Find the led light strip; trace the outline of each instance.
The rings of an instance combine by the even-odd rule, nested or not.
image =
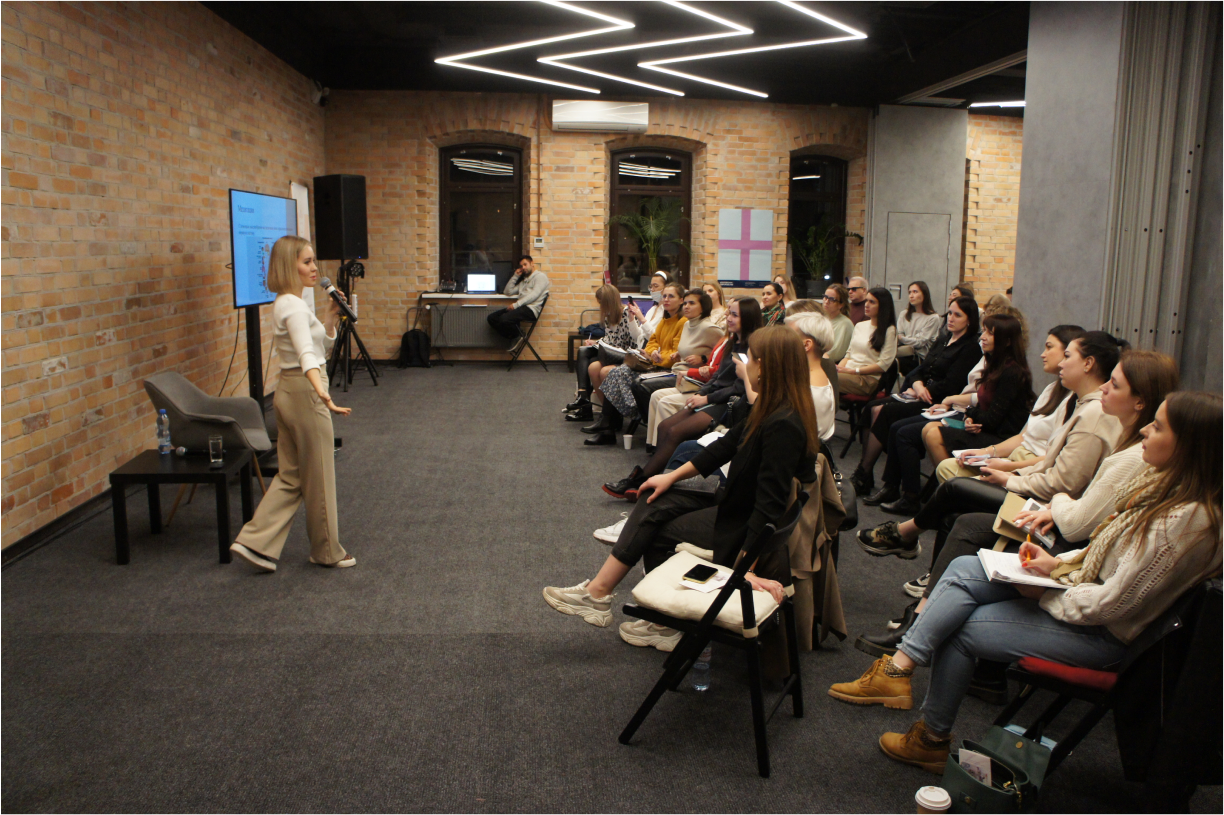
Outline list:
[[[997,102],[990,102],[972,103],[968,106],[972,108],[981,107],[1021,108],[1025,107],[1025,101],[1019,101]]]
[[[476,51],[436,59],[434,63],[542,83],[590,93],[599,94],[599,89],[576,85],[543,78],[483,67],[470,64],[463,61],[493,54],[559,42],[567,40],[627,30],[635,27],[633,23],[572,5],[558,0],[541,0],[548,4],[569,11],[598,19],[611,24],[607,27]]]
[[[683,44],[713,39],[754,34],[752,29],[695,8],[691,8],[678,0],[663,0],[667,5],[710,20],[731,29],[723,32],[613,47],[539,58],[539,62],[553,66],[677,95],[684,96],[682,91],[568,64],[563,61],[586,57],[632,50]]]
[[[822,176],[818,175],[807,175],[803,176],[798,176],[791,179],[792,181],[799,180],[819,179]]]
[[[762,92],[658,66],[683,62],[802,47],[824,45],[867,38],[866,34],[789,0],[777,0],[780,4],[846,32],[846,36],[821,39],[694,55],[642,62],[638,66],[646,69],[669,74],[767,99],[769,94]]]

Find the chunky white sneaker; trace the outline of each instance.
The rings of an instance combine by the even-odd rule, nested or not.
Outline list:
[[[614,544],[618,541],[619,536],[627,521],[628,512],[621,512],[621,520],[610,526],[595,530],[593,536],[600,541],[609,544]]]
[[[324,563],[315,559],[311,556],[309,559],[310,563],[330,568],[345,568],[352,567],[356,565],[355,557],[350,554],[346,554],[346,556],[340,560],[332,563]]]
[[[671,652],[680,641],[682,637],[681,633],[675,630],[643,620],[636,620],[623,623],[619,627],[620,636],[626,643],[641,647],[653,647],[662,652]]]
[[[268,572],[274,572],[277,568],[277,561],[267,557],[251,549],[240,543],[236,542],[229,547],[231,552],[239,556],[261,570]]]
[[[612,620],[611,607],[612,593],[601,599],[594,599],[587,591],[589,579],[575,586],[565,588],[555,587],[546,587],[543,591],[544,600],[554,609],[564,614],[578,616],[591,625],[608,628]]]
[[[685,552],[707,561],[713,562],[714,558],[713,550],[703,549],[691,543],[683,542],[676,546],[674,551],[678,553]]]

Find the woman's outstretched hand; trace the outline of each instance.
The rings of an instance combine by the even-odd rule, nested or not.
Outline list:
[[[752,573],[748,573],[745,577],[755,591],[767,591],[780,606],[784,599],[784,590],[782,584],[777,581],[762,578]]]
[[[653,503],[656,499],[669,490],[673,483],[668,474],[660,474],[648,478],[639,488],[639,495],[647,490],[653,490],[652,494],[646,499],[647,503]]]

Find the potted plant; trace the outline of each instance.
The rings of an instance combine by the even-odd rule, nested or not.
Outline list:
[[[676,225],[689,220],[681,214],[683,207],[681,199],[672,197],[654,197],[643,200],[637,212],[612,216],[610,221],[626,228],[637,239],[640,249],[646,256],[649,275],[658,270],[658,255],[665,243],[675,243],[687,251],[689,247],[687,243],[670,235]]]
[[[827,276],[836,261],[841,242],[848,238],[856,238],[861,246],[864,238],[859,234],[847,231],[844,223],[836,223],[823,216],[818,223],[810,227],[801,239],[792,239],[791,244],[794,256],[801,260],[808,279],[819,280]]]

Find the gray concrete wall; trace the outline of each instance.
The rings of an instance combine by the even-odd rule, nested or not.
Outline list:
[[[1023,172],[1021,178],[1014,285],[1015,301],[1031,321],[1029,359],[1040,389],[1045,383],[1038,357],[1049,327],[1067,322],[1097,329],[1105,264],[1117,90],[1123,28],[1123,3],[1113,2],[1035,2],[1031,6],[1026,87]]]
[[[1203,160],[1198,209],[1188,283],[1189,290],[1180,361],[1183,385],[1188,389],[1200,389],[1220,392],[1222,387],[1222,330],[1221,311],[1224,292],[1221,285],[1222,269],[1222,204],[1224,200],[1222,156],[1222,120],[1221,99],[1224,89],[1222,76],[1221,43],[1217,37],[1210,90],[1206,132],[1200,155]]]
[[[967,111],[883,105],[874,121],[872,137],[869,201],[870,213],[866,259],[867,277],[872,286],[900,286],[900,298],[894,297],[896,303],[906,302],[905,289],[912,280],[926,280],[934,302],[944,303],[947,292],[959,279],[960,251],[963,227],[965,146],[967,137]]]

